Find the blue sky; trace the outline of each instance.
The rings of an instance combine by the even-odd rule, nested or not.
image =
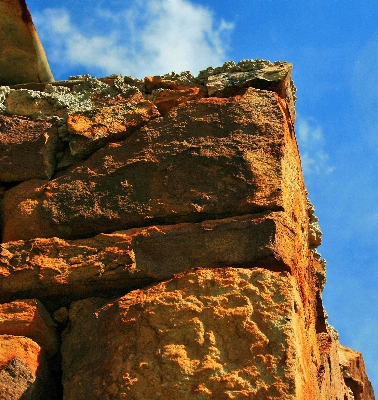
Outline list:
[[[190,70],[194,73],[211,65],[216,67],[226,61],[258,58],[262,59],[288,61],[294,64],[293,77],[298,90],[296,133],[300,147],[306,184],[323,232],[323,243],[319,250],[327,261],[327,284],[323,296],[330,323],[338,330],[343,344],[363,353],[368,373],[374,387],[378,392],[378,320],[376,312],[378,300],[378,146],[378,2],[374,0],[316,0],[312,1],[294,0],[131,0],[67,0],[63,3],[50,0],[27,0],[36,26],[46,50],[55,78],[64,79],[71,75],[88,74],[99,76],[116,73],[142,78],[147,75]]]

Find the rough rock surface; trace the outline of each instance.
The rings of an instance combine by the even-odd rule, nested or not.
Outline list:
[[[288,273],[277,273],[262,269],[248,269],[227,268],[218,270],[202,269],[182,273],[173,279],[145,290],[138,290],[93,310],[96,302],[85,300],[72,304],[70,312],[71,326],[64,334],[62,347],[64,375],[63,382],[66,399],[106,398],[183,399],[260,399],[277,398],[294,399],[307,397],[313,399],[317,389],[315,365],[311,363],[306,345],[304,323],[302,317],[301,301],[295,283]],[[113,372],[105,376],[99,371],[104,368]]]
[[[49,366],[41,348],[37,343],[26,337],[10,335],[0,335],[0,399],[3,400],[23,399],[21,400],[58,399],[58,392]]]
[[[360,354],[340,345],[334,329],[327,324],[321,293],[325,283],[325,263],[315,249],[321,244],[321,232],[311,203],[307,200],[295,134],[295,91],[291,78],[291,64],[258,60],[247,60],[201,71],[196,78],[188,72],[140,80],[116,75],[98,79],[81,75],[62,82],[26,84],[0,88],[0,201],[2,242],[0,246],[0,387],[6,399],[197,399],[232,399],[371,400],[375,397]]]
[[[35,178],[46,179],[50,179],[54,172],[55,168],[58,139],[58,132],[57,127],[50,122],[46,121],[34,121],[23,118],[0,115],[0,181],[5,182],[18,182]]]
[[[52,356],[58,352],[59,348],[59,342],[54,323],[51,317],[42,304],[38,300],[32,299],[20,300],[9,303],[0,304],[0,334],[5,335],[24,336],[33,339],[44,351],[47,355]]]
[[[16,84],[28,82],[49,82],[54,80],[43,48],[33,23],[30,13],[24,0],[2,0],[0,3],[0,41],[1,45],[0,54],[0,84],[5,85]]]
[[[201,222],[149,227],[98,235],[92,238],[77,240],[65,240],[58,238],[44,239],[40,238],[23,241],[5,242],[0,249],[0,300],[7,301],[22,297],[38,297],[48,304],[57,302],[57,298],[61,300],[63,305],[71,300],[91,295],[125,291],[152,282],[168,279],[177,273],[197,267],[218,268],[230,265],[237,267],[249,267],[265,265],[272,269],[285,269],[294,271],[298,262],[293,256],[296,250],[294,244],[293,235],[282,212],[249,215]]]
[[[362,354],[339,344],[338,347],[340,363],[341,369],[345,383],[348,388],[349,393],[353,393],[354,399],[366,400],[374,398],[374,392],[371,384],[367,377],[364,362],[362,356]]]
[[[286,210],[293,213],[295,208],[305,208],[302,183],[298,176],[299,167],[296,143],[286,119],[282,103],[275,93],[251,88],[240,98],[212,98],[193,101],[177,107],[163,118],[154,119],[121,143],[113,143],[99,150],[83,163],[50,181],[30,180],[9,190],[4,197],[4,241],[41,237],[87,237],[99,233],[146,225],[154,221],[181,222],[212,218],[216,216],[238,215],[265,210]],[[287,169],[293,170],[289,175]]]

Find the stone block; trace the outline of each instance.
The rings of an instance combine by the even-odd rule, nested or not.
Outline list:
[[[58,128],[48,121],[39,120],[35,121],[25,118],[0,115],[0,181],[5,182],[17,182],[35,178],[46,179],[50,179],[54,172],[55,164],[55,159],[58,143]]]
[[[304,233],[307,228],[307,206],[299,156],[294,134],[279,96],[275,93],[249,88],[243,96],[232,98],[212,98],[189,102],[175,108],[163,118],[155,118],[122,142],[110,144],[99,150],[83,163],[72,168],[51,181],[33,180],[23,183],[7,191],[4,197],[4,223],[3,240],[7,241],[40,237],[81,238],[93,236],[99,233],[149,225],[188,222],[269,211],[285,211]]]
[[[210,269],[201,269],[183,272],[172,279],[144,290],[134,291],[116,300],[103,304],[100,300],[88,299],[72,304],[70,311],[71,324],[63,336],[62,350],[63,360],[63,382],[65,399],[109,398],[156,399],[256,399],[281,398],[297,400],[317,398],[316,370],[312,364],[302,317],[302,304],[293,280],[288,273],[267,271],[262,269],[223,268],[218,270]]]
[[[34,299],[28,299],[24,300],[19,300],[8,303],[0,304],[0,335],[24,336],[29,338],[38,343],[45,352],[47,356],[52,356],[58,352],[59,348],[59,341],[54,322],[44,307],[42,303]]]
[[[296,246],[300,239],[295,236],[284,213],[283,212],[241,216],[225,219],[204,221],[200,223],[185,223],[165,226],[161,225],[115,232],[110,234],[101,234],[92,238],[75,240],[65,240],[56,238],[44,239],[36,239],[3,243],[0,250],[0,301],[6,301],[26,297],[35,297],[41,299],[55,309],[75,299],[94,296],[104,296],[127,291],[151,283],[171,278],[174,274],[194,268],[246,267],[263,267],[278,271],[294,271],[300,264]]]
[[[55,384],[48,364],[40,346],[32,340],[23,336],[0,335],[0,400],[7,400],[19,399],[26,400],[55,400],[59,398]]]

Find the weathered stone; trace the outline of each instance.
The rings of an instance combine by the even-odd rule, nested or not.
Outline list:
[[[30,117],[47,118],[53,117],[66,118],[69,113],[91,111],[97,108],[138,102],[143,101],[143,97],[137,88],[124,84],[122,79],[118,85],[115,79],[112,86],[99,79],[89,76],[87,76],[82,79],[73,81],[66,81],[39,85],[35,84],[31,85],[20,85],[16,88],[11,89],[9,93],[5,96],[4,104],[6,113],[10,114]]]
[[[205,97],[205,91],[198,87],[194,86],[175,90],[165,90],[155,89],[148,97],[154,103],[161,114],[164,115],[168,113],[171,109],[177,106],[186,102],[199,99]]]
[[[349,391],[349,394],[353,395],[352,399],[365,400],[369,400],[374,399],[374,393],[372,385],[367,376],[363,359],[362,354],[344,346],[338,343],[338,352],[342,374],[346,385]]]
[[[303,311],[300,297],[289,274],[271,272],[261,269],[252,270],[246,269],[225,268],[217,270],[203,269],[182,273],[171,280],[145,290],[138,290],[105,305],[90,299],[73,304],[70,311],[71,321],[69,329],[64,333],[62,346],[64,395],[66,400],[115,398],[150,399],[278,399],[316,399],[318,391],[316,380],[316,370],[311,360],[302,317]]]
[[[320,363],[318,366],[317,375],[318,385],[320,389],[320,399],[336,399],[355,400],[350,394],[346,385],[345,384],[340,368],[340,363],[338,349],[338,342],[325,329],[323,332],[319,332],[317,336],[319,353],[320,353]]]
[[[5,112],[10,115],[14,115],[37,118],[48,118],[54,116],[60,117],[61,118],[67,115],[67,108],[65,104],[58,104],[52,96],[48,93],[25,89],[16,90],[12,89],[4,101]]]
[[[91,296],[99,296],[133,289],[149,283],[156,282],[171,278],[174,274],[196,267],[217,268],[226,266],[241,267],[265,266],[270,269],[292,271],[298,267],[298,260],[295,256],[296,252],[296,238],[283,212],[265,214],[249,215],[220,220],[206,221],[194,224],[185,223],[168,226],[155,226],[99,235],[93,238],[72,241],[55,238],[2,243],[0,254],[0,301],[7,301],[24,297],[37,297],[53,304],[55,309],[64,302]]]
[[[374,395],[359,354],[339,346],[337,332],[328,325],[320,294],[325,284],[325,262],[316,251],[322,237],[312,205],[307,202],[294,130],[294,87],[290,78],[291,64],[258,60],[246,60],[201,71],[197,78],[188,72],[136,80],[115,75],[100,79],[80,75],[64,82],[22,84],[0,89],[0,119],[8,128],[1,133],[9,162],[24,164],[30,158],[19,156],[18,145],[27,147],[34,160],[48,158],[55,172],[40,176],[37,168],[19,184],[15,184],[18,165],[1,169],[14,175],[0,186],[1,226],[5,242],[0,245],[0,302],[0,334],[0,360],[0,398],[47,399],[57,397],[66,399],[223,399],[374,400]],[[46,150],[31,146],[30,131],[46,139],[47,126],[58,131],[57,143]],[[53,314],[57,332],[63,331],[63,371],[64,393],[60,393],[61,368],[54,323],[36,298]]]
[[[40,346],[29,338],[17,336],[5,335],[0,335],[0,400],[7,400],[19,399],[26,400],[38,400],[43,399],[50,400],[58,398],[57,391],[47,363]]]
[[[7,86],[0,86],[0,111],[1,113],[5,110],[4,101],[9,94],[10,92],[10,88]]]
[[[177,79],[171,78],[170,80],[167,76],[161,77],[163,76],[147,76],[144,80],[144,87],[145,91],[150,92],[158,89],[175,90],[184,89],[191,86],[195,86],[194,82],[188,81],[183,82]]]
[[[131,102],[124,104],[116,105],[109,107],[98,108],[88,112],[69,114],[67,120],[67,130],[70,135],[69,140],[70,151],[73,156],[85,157],[102,147],[109,142],[124,139],[150,119],[158,117],[160,115],[157,109],[150,101],[143,100],[136,103]]]
[[[57,127],[50,122],[41,120],[35,121],[23,118],[0,115],[0,181],[6,182],[19,181],[36,178],[46,179],[50,179],[54,172],[55,164],[55,158],[58,142],[58,132]]]
[[[0,3],[0,40],[1,44],[0,57],[0,85],[8,85],[26,82],[49,82],[54,80],[43,48],[33,23],[30,13],[24,0],[2,0]]]
[[[233,98],[215,98],[189,102],[177,107],[164,117],[155,119],[121,143],[111,144],[98,151],[85,162],[51,181],[31,180],[8,190],[4,198],[4,241],[55,236],[63,238],[88,237],[101,232],[108,232],[156,223],[168,223],[201,220],[231,215],[239,215],[268,210],[284,210],[290,215],[294,215],[297,226],[305,232],[307,223],[307,207],[297,146],[280,99],[275,93],[249,88],[244,96]]]
[[[48,356],[56,354],[59,349],[57,334],[55,330],[55,325],[52,319],[42,304],[38,300],[32,299],[15,301],[10,303],[0,304],[0,335],[24,336],[29,338],[38,343]]]
[[[225,72],[214,75],[210,75],[207,79],[206,85],[209,96],[218,96],[218,97],[234,95],[241,93],[244,88],[251,87],[261,89],[274,91],[283,99],[287,102],[290,116],[293,124],[295,123],[295,90],[291,78],[292,64],[284,62],[262,66],[257,65],[251,70],[232,72]]]

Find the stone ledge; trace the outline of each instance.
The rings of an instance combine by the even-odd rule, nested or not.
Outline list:
[[[66,240],[55,238],[8,242],[1,245],[0,258],[0,301],[5,302],[20,298],[39,298],[46,305],[55,309],[73,300],[93,296],[119,294],[155,282],[171,278],[174,274],[194,268],[245,267],[251,268],[257,266],[278,271],[289,271],[295,267],[295,243],[298,239],[288,224],[285,214],[281,212],[243,216],[192,224],[188,223],[166,226],[154,226],[98,235],[92,238],[77,240]]]

